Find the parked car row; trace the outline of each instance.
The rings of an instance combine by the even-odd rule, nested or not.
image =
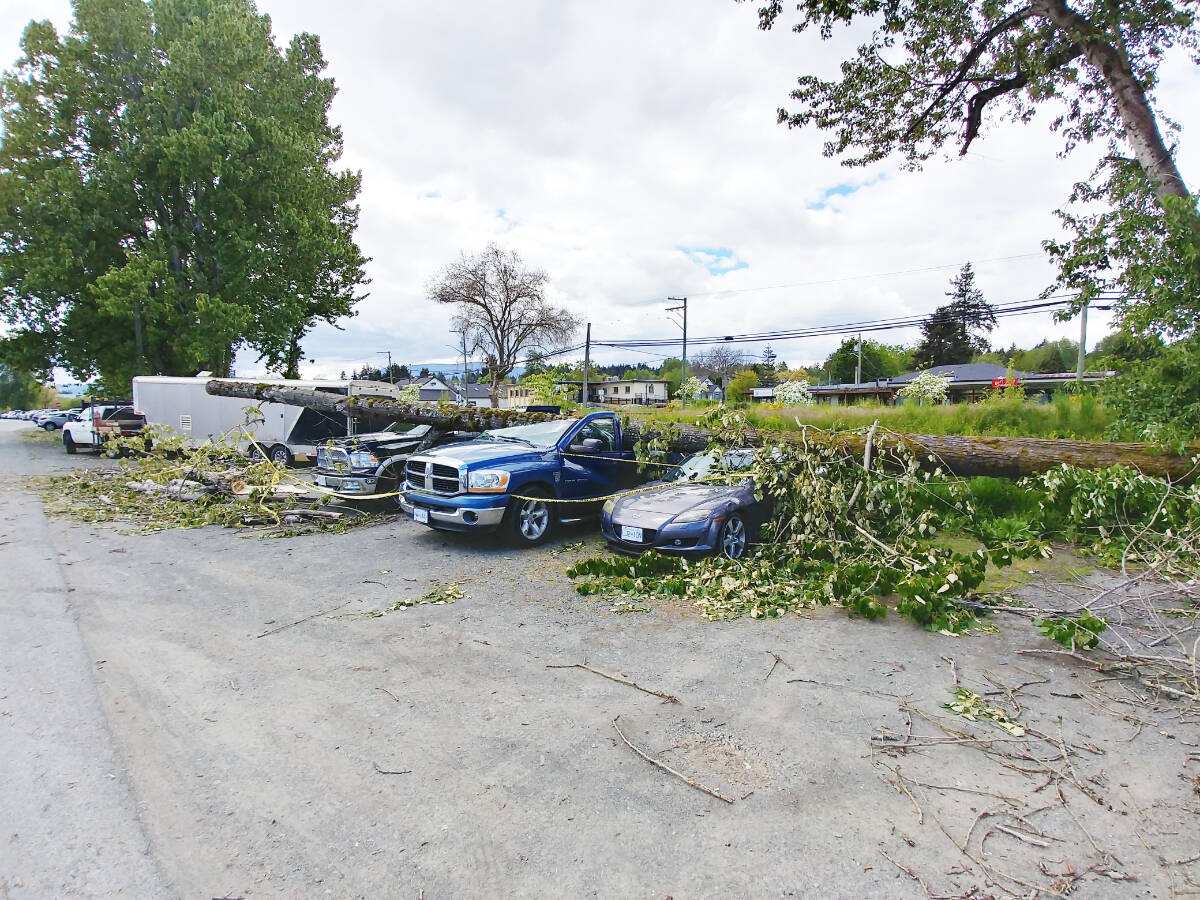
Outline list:
[[[405,466],[405,490],[400,499],[402,510],[417,522],[434,529],[467,532],[503,531],[518,546],[533,546],[548,540],[559,522],[600,513],[602,533],[612,550],[635,555],[650,549],[683,556],[721,555],[733,559],[744,557],[771,511],[769,501],[755,500],[753,479],[747,471],[755,458],[752,450],[741,450],[716,459],[710,454],[695,454],[636,492],[618,496],[640,480],[632,452],[623,450],[620,418],[608,411],[575,418],[485,431],[477,439],[412,453]]]
[[[79,414],[79,410],[73,409],[40,409],[31,411],[19,410],[11,410],[0,414],[1,418],[31,421],[38,427],[51,431],[62,427],[66,422],[75,420]]]
[[[751,472],[755,452],[746,448],[719,456],[707,453],[691,455],[657,479],[628,492],[644,479],[632,453],[623,449],[620,418],[609,410],[572,418],[474,433],[438,431],[427,426],[393,425],[384,430],[326,442],[317,452],[316,485],[343,494],[371,498],[381,494],[416,522],[435,529],[468,532],[500,531],[519,546],[534,546],[549,539],[560,522],[599,515],[602,534],[612,550],[630,555],[650,550],[690,557],[718,554],[734,560],[746,555],[771,513],[770,501],[756,499]],[[137,434],[146,420],[131,405],[95,404],[76,412],[50,411],[34,421],[47,428],[63,427],[62,443],[67,453],[101,448],[109,436]]]

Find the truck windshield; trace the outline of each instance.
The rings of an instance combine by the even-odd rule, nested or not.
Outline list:
[[[393,422],[381,430],[386,433],[405,434],[414,438],[424,437],[430,430],[432,426],[426,425],[414,425],[404,422]]]
[[[576,424],[578,420],[568,419],[484,431],[480,436],[479,440],[506,441],[526,444],[539,449],[547,449],[553,447],[567,430]]]

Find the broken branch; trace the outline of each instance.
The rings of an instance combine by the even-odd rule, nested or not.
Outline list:
[[[691,779],[662,762],[650,756],[630,742],[618,725],[619,716],[614,718],[612,724],[618,735],[627,746],[646,761],[681,780],[690,786],[728,804],[732,804],[734,800]]]

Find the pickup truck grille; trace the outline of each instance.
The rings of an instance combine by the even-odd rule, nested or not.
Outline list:
[[[350,472],[349,455],[345,449],[335,447],[319,446],[317,450],[317,468],[327,471],[346,473]]]
[[[460,492],[460,479],[458,469],[451,466],[418,459],[409,461],[406,468],[407,480],[410,488],[446,495],[452,495]]]

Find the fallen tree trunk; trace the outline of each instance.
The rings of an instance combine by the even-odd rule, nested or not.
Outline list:
[[[1156,453],[1149,444],[1025,438],[906,434],[892,434],[919,455],[926,466],[940,465],[956,475],[1016,478],[1041,472],[1062,464],[1091,469],[1118,464],[1136,468],[1147,474],[1179,481],[1192,481],[1196,473],[1189,457]],[[303,406],[340,415],[382,418],[428,425],[447,430],[476,431],[552,420],[559,417],[549,414],[485,408],[468,408],[447,404],[406,403],[387,398],[358,396],[350,397],[305,389],[214,380],[208,381],[207,390],[210,394]],[[671,451],[687,453],[705,450],[711,439],[710,431],[682,423],[661,423],[627,419],[623,427],[625,449],[631,449],[638,442],[654,438],[664,439]],[[801,431],[765,431],[746,429],[744,443],[750,447],[775,442],[799,445],[806,439]],[[857,454],[864,450],[865,434],[839,433],[835,438]],[[808,441],[820,440],[816,431],[808,433]]]

